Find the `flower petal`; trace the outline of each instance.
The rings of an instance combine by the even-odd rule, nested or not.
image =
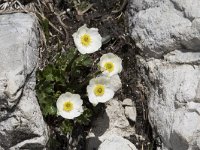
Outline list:
[[[103,55],[102,56],[100,59],[99,65],[100,65],[102,71],[102,75],[103,74],[110,77],[119,73],[122,71],[122,62],[121,58],[116,55],[112,53],[108,53]],[[104,68],[105,64],[107,63],[109,62],[113,63],[114,67],[115,68],[111,71],[113,72],[110,72]]]
[[[65,92],[67,93],[61,94],[56,103],[57,109],[57,114],[62,116],[63,117],[68,119],[72,119],[82,114],[83,110],[83,107],[82,106],[83,102],[81,98],[80,99],[80,95],[76,94],[73,94],[69,92]],[[71,110],[69,111],[67,111],[63,110],[63,109],[65,102],[69,102],[68,101],[72,103],[73,105]]]
[[[81,54],[92,53],[98,50],[102,45],[102,38],[100,34],[99,33],[97,28],[87,28],[86,24],[85,26],[84,24],[83,26],[79,28],[77,32],[76,32],[72,35],[74,39],[74,42],[78,50]],[[81,37],[85,34],[89,35],[91,39],[91,43],[87,46],[83,45],[81,41]]]
[[[91,79],[90,83],[87,87],[87,91],[89,100],[92,104],[96,105],[100,102],[101,103],[103,103],[113,98],[114,94],[114,88],[112,84],[110,82],[110,78],[109,78],[105,76],[101,76]],[[99,96],[95,95],[94,90],[97,84],[98,86],[99,84],[103,85],[105,87],[103,95]]]

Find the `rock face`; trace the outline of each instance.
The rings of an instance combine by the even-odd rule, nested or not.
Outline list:
[[[101,145],[100,145],[98,150],[137,150],[134,144],[133,144],[129,141],[119,136],[108,136],[107,139],[104,140]]]
[[[132,0],[130,4],[130,14],[129,16],[131,36],[135,41],[138,48],[140,49],[141,55],[137,56],[139,73],[138,74],[145,83],[148,88],[147,97],[149,108],[149,120],[156,135],[157,133],[163,143],[161,149],[164,150],[195,150],[200,149],[200,93],[200,19],[199,21],[200,13],[198,9],[200,6],[200,1],[198,0]]]
[[[47,127],[43,119],[36,97],[35,90],[34,90],[36,81],[35,80],[35,73],[37,65],[38,57],[38,39],[39,35],[37,20],[35,16],[30,14],[15,13],[17,14],[1,15],[0,16],[0,71],[1,69],[0,76],[0,149],[5,150],[9,149],[13,150],[18,149],[44,149],[48,139]]]
[[[200,112],[199,114],[200,104],[199,94],[200,88],[200,67],[199,65],[172,63],[174,62],[167,62],[166,59],[162,60],[154,59],[146,62],[148,67],[148,74],[149,90],[150,93],[148,97],[149,103],[149,119],[153,127],[160,136],[161,140],[168,149],[179,150],[195,149],[200,148],[197,144],[200,139],[200,133],[199,135],[200,125],[199,123],[200,119]]]
[[[90,132],[87,138],[86,145],[87,146],[86,149],[89,150],[97,149],[99,146],[103,141],[108,141],[104,143],[106,143],[110,140],[110,136],[117,136],[122,138],[123,137],[129,138],[131,136],[129,135],[134,135],[135,131],[134,127],[130,125],[128,120],[125,115],[125,111],[122,105],[122,102],[116,99],[112,99],[106,104],[106,108],[104,113],[100,114],[98,118],[95,120],[93,124]]]
[[[131,12],[130,25],[132,29],[131,34],[137,45],[145,55],[160,58],[165,54],[176,49],[183,49],[195,51],[199,51],[200,41],[200,35],[199,31],[200,23],[200,13],[198,9],[200,6],[200,0],[158,0],[144,0],[138,1],[140,0],[132,0],[132,5],[131,3],[132,9],[129,11]]]

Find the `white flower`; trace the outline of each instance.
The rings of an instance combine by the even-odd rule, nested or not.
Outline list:
[[[67,93],[61,94],[56,103],[57,109],[57,114],[62,116],[64,118],[68,119],[72,119],[81,115],[83,111],[83,107],[82,106],[83,102],[81,98],[80,99],[80,95],[76,94],[73,94],[69,92],[65,92]]]
[[[113,98],[114,94],[114,90],[112,85],[110,84],[110,80],[109,78],[104,76],[99,76],[101,77],[98,77],[91,79],[89,85],[87,87],[87,91],[89,99],[89,100],[93,105],[97,105],[99,103],[104,103],[109,100]]]
[[[87,28],[86,24],[85,26],[84,24],[83,26],[79,28],[77,32],[76,32],[72,35],[74,39],[75,44],[78,50],[81,54],[92,53],[96,51],[101,47],[102,43],[102,38],[98,32],[98,29],[96,28]]]
[[[112,53],[106,53],[108,54],[104,54],[100,59],[99,65],[101,69],[102,73],[103,74],[110,77],[119,73],[122,71],[122,59],[116,55]]]

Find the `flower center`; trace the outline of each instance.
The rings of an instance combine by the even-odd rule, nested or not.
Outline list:
[[[111,62],[106,62],[104,65],[104,67],[108,72],[112,72],[114,69],[114,64]]]
[[[63,106],[63,110],[69,112],[72,110],[73,110],[74,107],[72,102],[68,101],[64,103]]]
[[[94,89],[94,93],[96,96],[100,96],[104,95],[105,91],[105,89],[104,85],[99,84],[97,85],[96,85]]]
[[[89,46],[91,43],[91,36],[88,34],[83,34],[85,35],[81,36],[81,44],[85,46]]]

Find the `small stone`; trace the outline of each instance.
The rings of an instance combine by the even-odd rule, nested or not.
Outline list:
[[[99,147],[98,150],[137,150],[137,149],[134,144],[129,141],[130,140],[125,139],[122,137],[114,135],[111,135],[106,138],[108,139],[105,139]]]
[[[136,121],[136,117],[137,115],[135,106],[131,107],[130,106],[126,106],[125,109],[125,114],[127,118],[134,122]]]
[[[131,99],[127,98],[123,100],[122,105],[125,106],[133,106],[133,101]]]
[[[111,85],[113,86],[114,90],[115,91],[119,90],[122,86],[121,79],[120,79],[119,75],[115,75],[111,77]]]

